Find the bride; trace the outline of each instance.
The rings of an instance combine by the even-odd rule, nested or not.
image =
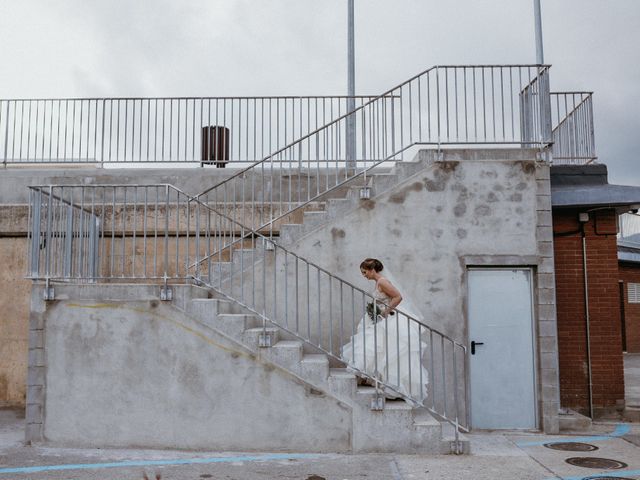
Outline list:
[[[360,265],[361,274],[367,279],[375,281],[372,301],[367,307],[367,312],[359,323],[355,332],[348,343],[342,347],[342,358],[351,366],[391,386],[399,392],[422,401],[427,396],[426,387],[428,380],[428,374],[422,360],[427,352],[427,346],[419,337],[426,332],[418,327],[418,323],[408,318],[417,316],[403,308],[403,313],[395,310],[403,299],[401,294],[388,278],[381,274],[384,267],[378,259],[367,258]]]

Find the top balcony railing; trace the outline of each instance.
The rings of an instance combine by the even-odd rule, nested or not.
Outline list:
[[[323,138],[324,144],[315,145],[315,161],[380,160],[392,155],[398,159],[410,145],[496,145],[545,146],[551,143],[551,120],[549,96],[548,66],[530,65],[477,65],[473,66],[435,66],[377,97],[356,97],[355,112],[347,121],[340,121],[347,113],[348,97],[296,97],[23,99],[0,100],[0,160],[4,165],[31,163],[157,164],[200,163],[204,159],[211,160],[211,150],[215,150],[214,160],[231,161],[230,166],[245,167],[247,163],[265,159],[306,137]]]
[[[49,163],[135,164],[148,163],[200,162],[205,158],[213,163],[217,161],[243,162],[242,166],[262,158],[346,113],[348,97],[342,96],[280,97],[214,97],[17,99],[0,99],[0,159],[4,164]],[[218,149],[207,144],[202,132],[205,127],[219,127],[217,138],[211,139]],[[355,98],[356,108],[376,97],[359,96]]]

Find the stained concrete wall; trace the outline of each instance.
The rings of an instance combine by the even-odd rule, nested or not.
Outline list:
[[[55,288],[58,300],[44,303],[40,286],[34,288],[31,317],[32,341],[32,358],[29,380],[31,390],[27,415],[29,426],[27,438],[39,438],[56,444],[102,447],[123,447],[128,446],[197,449],[252,449],[265,451],[290,450],[294,445],[296,451],[349,451],[351,447],[352,413],[350,407],[302,382],[285,371],[261,360],[243,347],[193,320],[169,304],[157,301],[157,288],[136,286],[134,299],[125,286],[89,286]]]
[[[469,257],[494,257],[515,256],[537,262],[538,249],[536,231],[538,220],[536,209],[537,197],[537,171],[546,167],[537,163],[529,151],[502,151],[445,153],[443,162],[431,160],[428,167],[385,194],[361,202],[359,207],[346,216],[316,230],[292,246],[292,250],[367,291],[372,291],[372,283],[365,280],[360,273],[359,264],[366,257],[379,258],[393,275],[404,295],[413,303],[428,322],[458,340],[465,339],[465,280],[466,264],[475,261]]]
[[[350,213],[318,228],[287,248],[364,290],[371,291],[372,285],[362,278],[358,266],[365,257],[378,257],[393,274],[403,295],[415,305],[428,325],[446,333],[462,344],[467,344],[467,268],[471,266],[529,266],[535,269],[535,326],[537,337],[537,368],[540,426],[550,433],[558,430],[558,371],[551,210],[548,164],[537,160],[537,151],[520,149],[445,151],[440,158],[436,152],[424,151],[419,154],[427,167],[384,194],[363,201]],[[323,289],[320,296],[311,293],[310,327],[306,325],[307,311],[295,309],[291,287],[297,285],[301,296],[306,295],[307,283],[306,271],[296,273],[290,263],[286,270],[280,257],[276,275],[287,277],[288,297],[266,285],[267,311],[273,311],[275,303],[281,322],[286,308],[288,319],[300,318],[300,331],[307,332],[327,345],[331,334],[333,346],[344,344],[345,340],[338,337],[342,320],[341,315],[330,315],[325,312],[341,312],[338,304],[330,310],[327,303],[331,297]],[[315,273],[312,269],[308,283],[313,291]],[[277,283],[282,287],[286,282],[282,279]],[[334,304],[339,296],[333,294]],[[270,295],[277,300],[270,303]]]
[[[26,239],[18,237],[0,237],[0,293],[0,349],[0,406],[21,407],[25,406],[26,387],[28,340],[29,297],[31,282],[25,279],[27,254],[26,249]]]

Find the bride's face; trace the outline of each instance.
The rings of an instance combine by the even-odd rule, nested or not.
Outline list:
[[[374,278],[374,269],[369,269],[371,270],[361,268],[361,273],[366,279],[370,280]]]

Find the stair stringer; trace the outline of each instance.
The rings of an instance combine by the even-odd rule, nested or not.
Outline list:
[[[411,453],[451,453],[450,441],[442,438],[442,425],[425,409],[412,406],[401,400],[387,401],[383,410],[371,410],[371,403],[376,394],[373,387],[358,387],[356,375],[343,368],[329,368],[329,359],[325,354],[307,353],[311,348],[302,341],[280,329],[272,327],[261,327],[259,317],[236,302],[214,298],[204,299],[196,298],[186,305],[185,313],[202,324],[241,346],[254,355],[257,361],[286,371],[295,381],[304,384],[311,394],[330,397],[350,409],[352,422],[351,441],[351,451],[355,453],[380,452]],[[271,339],[271,347],[259,347],[259,336],[265,332]]]

